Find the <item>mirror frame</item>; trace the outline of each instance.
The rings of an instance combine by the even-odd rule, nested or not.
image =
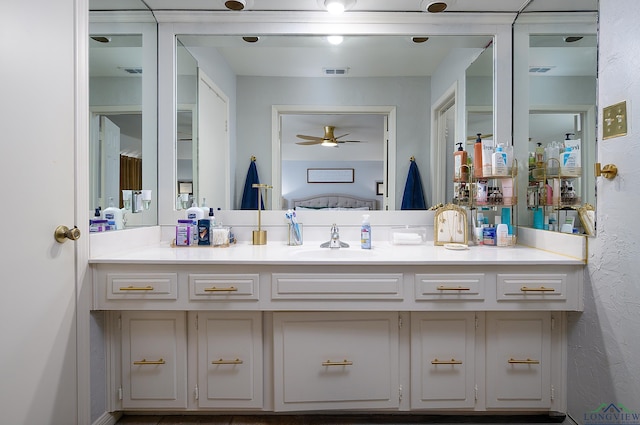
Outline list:
[[[159,215],[159,224],[172,225],[182,212],[175,210],[175,185],[176,177],[174,147],[176,130],[175,67],[176,36],[184,34],[197,35],[232,35],[261,34],[292,35],[296,34],[325,35],[329,32],[345,34],[398,35],[411,36],[417,34],[442,35],[476,35],[493,36],[494,40],[494,136],[496,140],[511,140],[512,130],[511,108],[512,102],[512,24],[516,14],[460,14],[436,16],[424,13],[388,16],[384,22],[373,13],[350,13],[347,19],[310,12],[292,12],[275,14],[263,12],[244,14],[212,13],[204,15],[196,13],[180,13],[167,11],[155,13],[158,21],[158,67],[159,137],[158,141]],[[439,182],[437,178],[445,173],[446,155],[451,155],[443,149],[435,152],[432,142],[430,168],[424,175],[434,189]],[[235,124],[235,104],[230,111],[230,130]],[[235,150],[232,145],[230,154],[231,164],[236,164]],[[435,204],[441,201],[434,196],[430,203]],[[431,140],[434,140],[434,130],[432,126]],[[271,176],[261,178],[267,183]],[[397,164],[406,158],[396,158]],[[471,21],[475,22],[472,27],[467,24]],[[231,193],[237,193],[234,186]]]
[[[577,12],[555,13],[531,12],[520,15],[513,25],[514,66],[513,71],[514,98],[513,103],[513,128],[515,141],[527,141],[529,137],[529,117],[531,109],[541,111],[545,109],[538,106],[529,104],[529,76],[528,61],[516,61],[517,56],[516,52],[529,52],[530,35],[560,35],[569,33],[582,34],[597,34],[597,12]],[[595,178],[592,171],[592,164],[597,161],[597,133],[596,129],[597,97],[595,105],[559,105],[553,106],[553,111],[559,111],[563,108],[584,112],[585,116],[584,131],[595,144],[592,158],[587,153],[583,160],[583,186],[590,194],[594,193],[594,199],[583,199],[583,203],[595,204]],[[518,198],[524,201],[518,203],[519,226],[531,226],[533,214],[527,210],[526,200],[528,171],[523,168],[519,174],[521,180],[518,185]],[[514,154],[516,158],[528,159],[528,143],[516,143],[514,145]],[[526,161],[521,161],[521,167],[527,167]]]

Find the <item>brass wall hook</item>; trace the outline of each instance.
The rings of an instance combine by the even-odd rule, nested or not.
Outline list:
[[[595,163],[595,176],[598,177],[603,176],[609,180],[614,179],[617,175],[618,171],[617,167],[613,164],[607,164],[602,167],[600,163]]]

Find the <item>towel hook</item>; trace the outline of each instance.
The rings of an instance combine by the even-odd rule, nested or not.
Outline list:
[[[253,162],[256,162],[256,158],[253,154],[250,159],[252,163]]]
[[[411,162],[415,162],[415,157],[413,156],[411,156],[410,159]]]

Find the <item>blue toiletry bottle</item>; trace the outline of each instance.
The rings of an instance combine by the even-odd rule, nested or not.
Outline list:
[[[361,229],[361,249],[371,249],[371,228],[369,220],[369,214],[364,214]]]

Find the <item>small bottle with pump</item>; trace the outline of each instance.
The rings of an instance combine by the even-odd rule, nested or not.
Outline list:
[[[114,206],[114,201],[111,196],[109,199],[109,207],[105,208],[103,212],[103,216],[107,221],[107,225],[112,227],[110,229],[120,230],[124,228],[123,210],[119,209]]]
[[[454,182],[464,182],[468,181],[469,169],[467,163],[467,152],[463,148],[463,143],[459,141],[457,150],[454,154]]]
[[[503,145],[499,144],[496,149],[496,150],[492,155],[492,175],[497,176],[504,176],[508,175],[507,158],[507,153],[503,149]]]
[[[483,166],[482,155],[483,149],[482,144],[481,133],[477,133],[477,138],[474,147],[473,167],[474,171],[474,177],[478,178],[479,177],[483,177]]]
[[[361,227],[361,249],[371,249],[371,228],[368,214],[364,214]]]

